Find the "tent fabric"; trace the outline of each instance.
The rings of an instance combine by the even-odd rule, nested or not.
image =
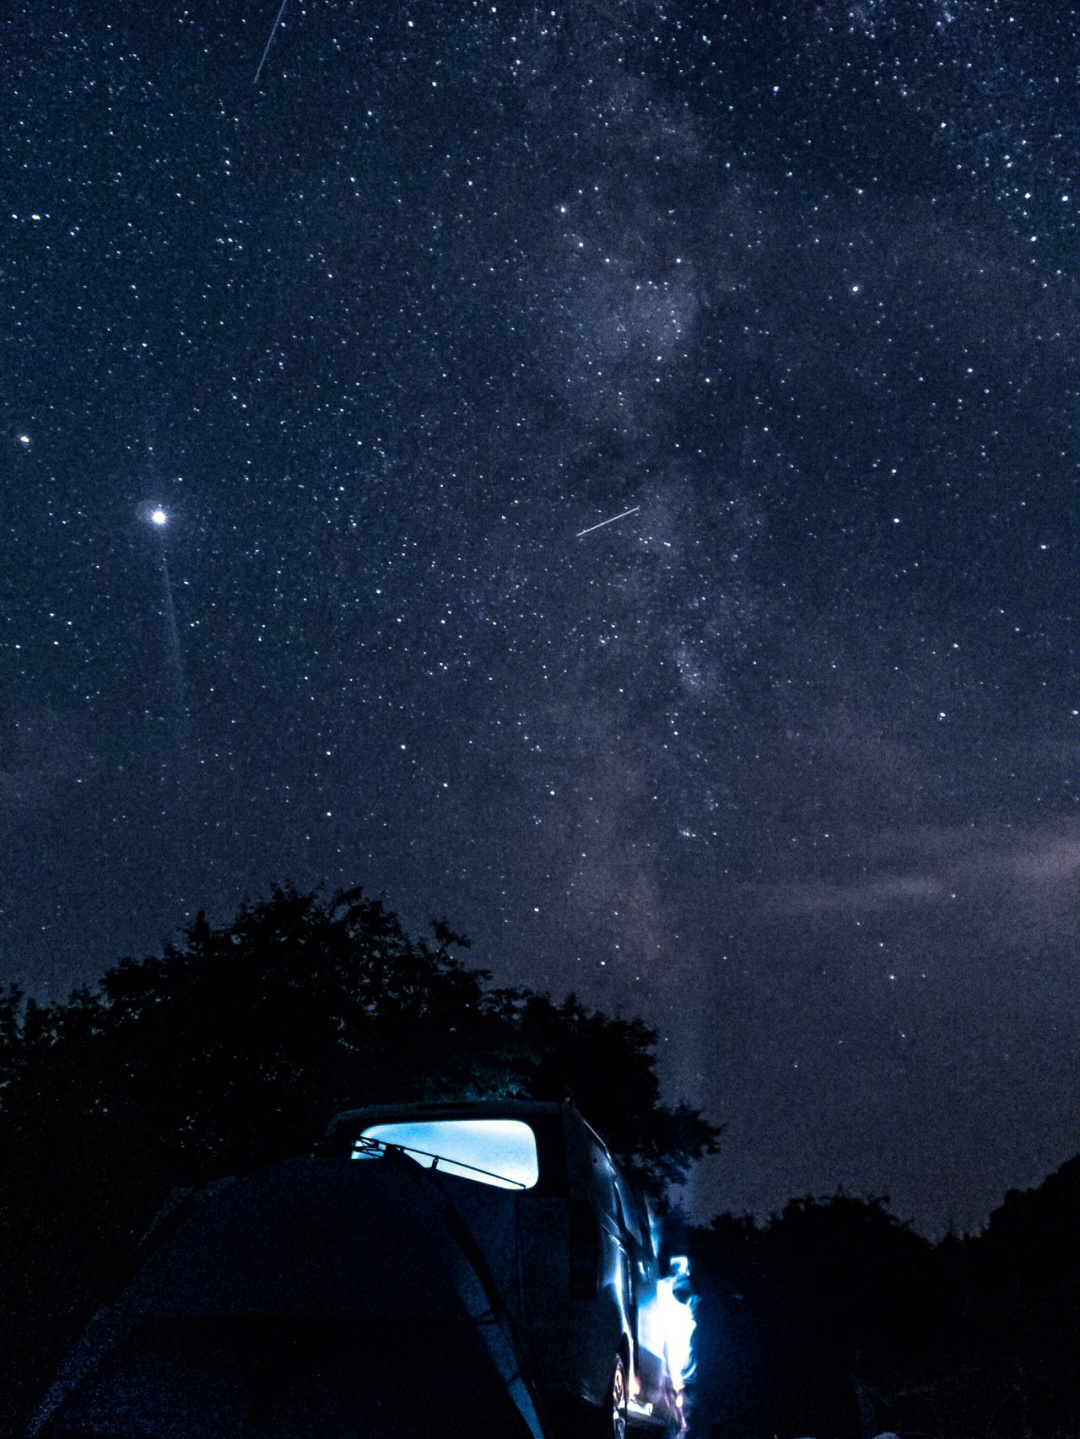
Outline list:
[[[201,1439],[205,1424],[183,1396],[199,1394],[209,1430],[227,1435],[232,1414],[262,1405],[269,1417],[261,1427],[246,1410],[247,1433],[300,1435],[308,1430],[279,1426],[280,1415],[305,1389],[339,1395],[345,1416],[365,1415],[365,1427],[353,1430],[324,1415],[324,1433],[378,1433],[375,1411],[393,1413],[395,1387],[425,1393],[435,1372],[459,1397],[459,1405],[435,1404],[432,1433],[449,1433],[446,1407],[474,1410],[469,1433],[485,1432],[478,1414],[489,1411],[497,1431],[544,1439],[513,1331],[476,1247],[437,1180],[403,1160],[350,1161],[305,1158],[278,1164],[192,1200],[176,1227],[158,1242],[118,1302],[100,1311],[65,1365],[46,1400],[36,1431],[46,1435],[51,1416],[61,1415],[72,1433],[131,1434],[150,1432]],[[148,1409],[157,1404],[156,1429],[146,1428]],[[407,1432],[427,1432],[414,1412]],[[278,1354],[269,1366],[259,1355]]]

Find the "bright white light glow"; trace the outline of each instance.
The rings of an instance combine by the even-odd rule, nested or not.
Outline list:
[[[153,524],[160,527],[165,525],[168,520],[168,516],[165,510],[159,507],[152,510],[150,514],[150,519]]]
[[[521,1189],[535,1186],[539,1177],[536,1138],[530,1126],[521,1120],[493,1119],[452,1119],[375,1124],[364,1129],[362,1137],[401,1146],[421,1167],[437,1167],[440,1172],[503,1188]],[[354,1150],[354,1158],[364,1157],[363,1152]]]
[[[686,1383],[694,1374],[693,1337],[696,1326],[691,1301],[680,1299],[675,1291],[689,1275],[689,1261],[680,1256],[672,1259],[672,1274],[658,1283],[655,1296],[638,1311],[639,1337],[646,1348],[665,1357],[672,1382],[680,1399]]]

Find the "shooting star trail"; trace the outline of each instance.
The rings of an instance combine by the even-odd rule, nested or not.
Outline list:
[[[281,20],[287,0],[281,0],[281,4],[278,11],[265,48],[256,71],[253,84],[258,84],[260,74],[274,37]]]
[[[577,533],[576,537],[580,538],[598,529],[606,526],[624,518],[640,510],[641,506],[637,505],[617,515],[604,520]]]

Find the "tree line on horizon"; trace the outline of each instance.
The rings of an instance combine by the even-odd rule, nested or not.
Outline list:
[[[979,1233],[929,1240],[890,1212],[887,1199],[844,1195],[793,1199],[764,1223],[724,1213],[705,1227],[684,1226],[679,1237],[691,1257],[699,1335],[693,1439],[792,1439],[798,1435],[859,1439],[890,1433],[913,1439],[1070,1439],[1080,1432],[1080,1250],[1076,1218],[1080,1202],[1080,1154],[1031,1192],[1010,1192]]]
[[[161,956],[122,960],[65,1003],[44,1005],[0,987],[0,1431],[19,1434],[58,1363],[94,1311],[128,1275],[138,1241],[171,1191],[310,1151],[335,1111],[378,1102],[491,1097],[572,1100],[603,1136],[626,1169],[661,1204],[699,1156],[715,1151],[721,1132],[688,1104],[663,1102],[656,1073],[656,1032],[639,1019],[613,1018],[527,989],[495,987],[488,972],[462,962],[468,941],[435,921],[432,941],[411,939],[385,903],[356,889],[329,896],[280,887],[218,928],[200,916]],[[1075,1222],[1080,1183],[1080,1155],[1034,1192],[1009,1195],[980,1234],[932,1243],[890,1213],[885,1199],[795,1199],[764,1224],[726,1214],[696,1228],[675,1210],[665,1220],[668,1246],[691,1254],[698,1326],[691,1439],[790,1439],[799,1434],[865,1439],[879,1433],[1042,1439],[1080,1432],[1080,1247]]]

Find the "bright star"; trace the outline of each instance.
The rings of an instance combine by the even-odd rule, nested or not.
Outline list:
[[[158,507],[151,511],[150,515],[150,519],[153,524],[160,527],[165,525],[168,520],[168,515],[162,508]]]

